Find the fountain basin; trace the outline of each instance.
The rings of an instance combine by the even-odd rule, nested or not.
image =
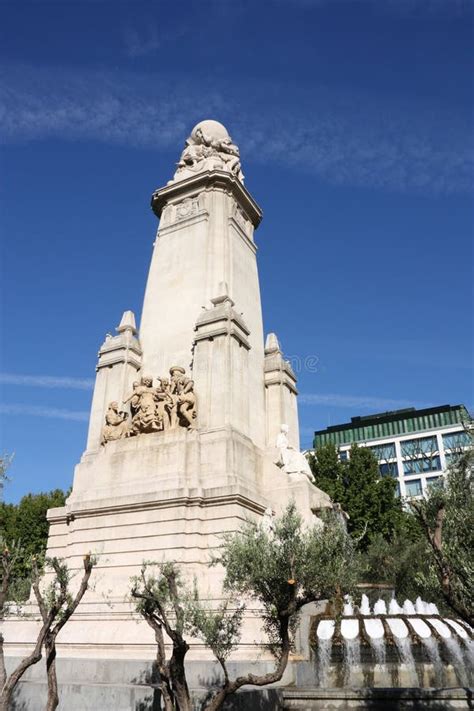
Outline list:
[[[448,626],[442,621],[436,618],[427,618],[429,623],[434,627],[441,637],[446,638],[451,638],[451,632]]]
[[[401,639],[408,637],[409,633],[408,627],[402,619],[394,618],[387,618],[387,623],[393,635],[398,638]]]
[[[364,619],[364,625],[365,629],[369,637],[376,639],[380,639],[384,637],[384,628],[382,622],[379,618],[374,618],[372,619]]]

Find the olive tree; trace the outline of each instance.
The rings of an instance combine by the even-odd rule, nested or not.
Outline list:
[[[76,595],[71,595],[70,584],[72,576],[65,563],[57,558],[47,558],[43,567],[39,565],[36,559],[32,559],[31,570],[32,585],[41,617],[41,623],[32,652],[20,661],[13,671],[7,676],[4,660],[3,636],[0,632],[0,711],[6,711],[9,707],[15,688],[27,670],[42,658],[42,649],[45,648],[46,656],[48,691],[46,711],[54,711],[59,703],[55,661],[56,655],[56,637],[76,609],[88,588],[90,576],[95,562],[89,553],[83,560],[84,571]],[[0,589],[0,619],[4,618],[7,611],[9,591],[13,582],[13,574],[16,558],[20,547],[16,544],[11,550],[5,543],[2,547],[2,557]],[[45,572],[49,574],[49,581],[42,587],[42,577]]]
[[[450,469],[446,477],[444,486],[435,486],[431,488],[426,499],[409,502],[410,507],[418,521],[425,537],[429,553],[429,570],[438,582],[438,588],[446,605],[460,617],[471,625],[474,625],[474,561],[473,557],[474,543],[474,488],[473,481],[474,453],[472,449],[464,452]]]
[[[145,563],[139,576],[134,579],[131,593],[139,612],[154,630],[157,644],[157,665],[160,676],[159,684],[165,711],[191,711],[192,704],[186,678],[185,659],[189,646],[186,635],[201,639],[214,655],[222,671],[222,677],[211,695],[203,704],[203,711],[218,711],[229,695],[246,685],[263,686],[280,681],[286,669],[301,608],[308,603],[342,596],[352,590],[356,580],[354,547],[340,517],[329,511],[324,522],[305,527],[294,503],[290,503],[284,513],[268,528],[249,521],[240,532],[224,537],[222,548],[211,564],[224,566],[224,602],[216,609],[210,609],[201,603],[196,588],[193,593],[187,589],[176,566],[170,563],[155,568]],[[228,657],[239,643],[244,608],[242,598],[258,604],[267,638],[267,647],[275,659],[274,670],[264,674],[247,673],[232,679],[227,666]],[[172,652],[168,659],[166,652],[166,637],[171,644]]]

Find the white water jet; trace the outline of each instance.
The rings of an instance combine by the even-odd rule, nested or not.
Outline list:
[[[345,595],[344,598],[345,602],[343,608],[343,615],[346,616],[353,616],[354,614],[354,609],[351,597],[349,595]]]
[[[415,603],[415,610],[417,614],[429,614],[428,603],[426,603],[420,598],[422,597],[417,597]]]
[[[436,604],[432,603],[429,603],[427,604],[428,608],[428,614],[433,615],[439,615],[439,612],[437,607]]]
[[[358,638],[354,639],[350,639],[344,638],[344,674],[345,686],[351,686],[356,684],[357,678],[356,676],[360,668],[360,641]]]
[[[332,643],[331,639],[321,638],[318,643],[318,669],[317,667],[318,683],[318,687],[327,687],[329,684],[329,668],[331,656]]]
[[[364,594],[361,597],[361,603],[359,607],[359,610],[360,614],[365,615],[369,615],[372,613],[371,612],[368,595]]]
[[[402,614],[403,610],[404,609],[400,606],[395,598],[394,597],[391,601],[390,599],[388,610],[389,610],[389,614],[393,615],[397,615]]]
[[[442,687],[445,682],[443,664],[439,651],[439,646],[437,641],[432,635],[431,637],[421,639],[422,643],[424,646],[431,664],[432,663],[436,678],[436,686]]]
[[[468,683],[470,686],[474,685],[474,641],[469,639],[464,639],[462,646],[464,653],[465,662],[465,666],[468,678]]]
[[[428,618],[428,620],[433,626],[442,638],[447,638],[451,637],[451,632],[448,626],[442,621],[436,618]]]
[[[397,618],[395,619],[387,618],[387,623],[394,637],[403,638],[401,639],[408,637],[409,633],[408,627],[403,620]]]
[[[378,599],[374,605],[374,609],[373,607],[374,614],[381,615],[386,615],[387,613],[387,609],[385,600],[382,599]]]
[[[333,637],[335,630],[335,620],[321,620],[318,625],[316,634],[317,634],[318,639],[323,640],[329,640]]]
[[[377,665],[385,666],[386,661],[386,650],[385,641],[383,637],[373,638],[375,637],[369,637],[370,644],[374,653],[375,661]]]
[[[453,637],[443,640],[447,650],[449,662],[452,666],[459,681],[462,686],[467,686],[468,682],[465,664],[460,646],[458,640]]]
[[[403,614],[408,615],[413,615],[417,613],[413,604],[410,600],[406,599],[404,602],[403,607]]]
[[[398,650],[402,667],[402,671],[406,672],[407,679],[409,684],[414,687],[419,686],[419,681],[411,648],[411,640],[407,637],[402,638],[394,636],[394,640]]]

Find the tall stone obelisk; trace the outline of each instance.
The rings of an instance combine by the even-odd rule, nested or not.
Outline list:
[[[263,213],[243,184],[239,152],[223,125],[215,121],[203,121],[191,131],[172,181],[152,195],[152,208],[160,221],[148,278],[139,332],[132,312],[125,312],[115,336],[107,336],[100,350],[86,451],[76,468],[72,492],[65,507],[49,510],[48,554],[65,558],[70,568],[80,570],[83,553],[91,551],[98,556],[95,585],[62,634],[59,653],[64,657],[147,659],[153,654],[153,638],[145,623],[138,624],[127,599],[131,577],[139,572],[143,560],[176,561],[188,577],[197,576],[203,594],[216,602],[221,594],[222,570],[207,567],[211,551],[220,545],[221,534],[238,530],[247,517],[259,518],[268,507],[278,514],[293,497],[305,519],[310,521],[319,508],[329,505],[329,498],[311,484],[305,457],[299,452],[296,378],[273,333],[264,340],[254,234]],[[249,617],[247,628],[250,644],[260,634]]]

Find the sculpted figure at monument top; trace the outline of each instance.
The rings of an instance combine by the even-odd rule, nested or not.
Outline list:
[[[241,168],[239,148],[232,141],[225,127],[219,122],[212,120],[205,120],[195,126],[186,142],[172,182],[187,178],[194,174],[208,170],[223,170],[231,173],[243,183],[244,178]]]
[[[289,426],[281,423],[280,432],[277,437],[276,446],[279,451],[277,460],[274,462],[289,475],[296,475],[305,476],[312,481],[312,474],[307,460],[304,454],[290,444],[288,438]]]

